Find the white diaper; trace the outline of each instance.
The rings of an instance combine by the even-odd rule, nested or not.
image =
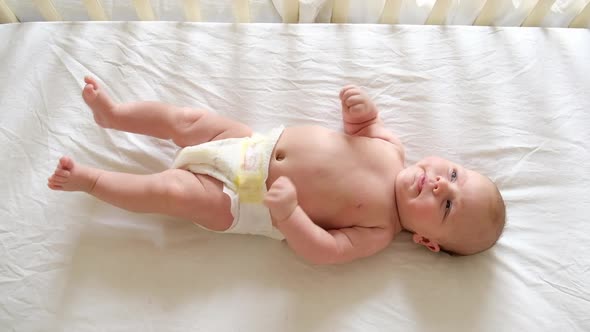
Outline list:
[[[223,191],[231,198],[231,212],[234,218],[233,225],[224,233],[252,234],[265,236],[280,240],[285,237],[272,224],[269,210],[262,204],[266,191],[266,182],[272,151],[285,127],[274,128],[268,135],[255,134],[251,137],[239,138],[232,138],[209,142],[184,148],[179,151],[171,167],[185,169],[197,174],[206,174],[225,183]]]

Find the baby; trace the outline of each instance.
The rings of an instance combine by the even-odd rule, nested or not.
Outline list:
[[[108,203],[130,211],[145,213],[159,213],[191,221],[207,229],[220,232],[258,234],[285,240],[297,255],[314,264],[333,264],[347,262],[374,254],[386,248],[395,236],[403,230],[413,233],[413,241],[435,252],[442,250],[461,255],[475,254],[491,247],[499,238],[505,222],[505,207],[500,192],[492,181],[478,173],[438,157],[429,157],[409,167],[404,167],[404,149],[400,141],[382,125],[376,105],[362,90],[354,86],[346,86],[340,93],[344,134],[316,126],[279,127],[264,135],[255,133],[246,125],[204,110],[176,107],[156,102],[114,103],[92,77],[86,77],[83,98],[92,111],[97,124],[103,127],[172,140],[181,148],[174,161],[172,168],[156,174],[140,175],[105,171],[76,163],[70,158],[62,157],[48,183],[49,189],[86,192]]]

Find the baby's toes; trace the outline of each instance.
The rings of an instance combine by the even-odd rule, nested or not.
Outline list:
[[[73,160],[71,158],[64,156],[60,158],[58,168],[66,170],[70,170],[73,168],[74,164]]]
[[[64,188],[62,187],[64,186],[60,185],[50,182],[49,181],[47,185],[50,189],[55,190],[60,190]]]
[[[91,84],[97,89],[98,89],[98,85],[94,77],[88,75],[84,77],[84,79],[85,83],[90,84]]]
[[[70,171],[63,169],[59,168],[55,170],[54,175],[54,176],[62,178],[68,178],[70,175],[71,174]]]
[[[67,183],[68,179],[69,178],[53,174],[48,180],[48,182],[53,184],[60,185]]]
[[[82,95],[86,103],[91,103],[94,101],[98,94],[98,90],[91,84],[88,84],[84,87]]]

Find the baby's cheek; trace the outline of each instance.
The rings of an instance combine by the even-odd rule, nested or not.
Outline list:
[[[412,203],[409,207],[409,211],[411,211],[411,216],[412,214],[413,219],[417,219],[421,222],[423,218],[428,215],[428,213],[427,206],[424,204],[420,204],[422,203],[414,202],[416,203]]]

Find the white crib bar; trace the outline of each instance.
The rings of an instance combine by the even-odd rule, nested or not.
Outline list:
[[[522,26],[529,27],[540,26],[544,18],[550,10],[552,6],[556,0],[540,0],[535,7],[521,25]]]
[[[14,14],[6,4],[4,0],[0,0],[0,23],[14,23],[18,22],[18,20]]]
[[[452,3],[452,0],[437,0],[434,5],[429,16],[424,24],[431,25],[441,25],[445,23],[447,15]]]
[[[237,23],[246,23],[250,22],[249,4],[249,0],[234,0],[233,7],[234,16]]]
[[[137,14],[140,19],[140,20],[147,21],[151,21],[156,20],[156,18],[152,8],[149,0],[133,0],[133,3],[135,7],[136,11]]]
[[[38,9],[42,16],[48,21],[61,21],[62,19],[60,15],[57,11],[54,5],[52,0],[33,0],[33,2]]]
[[[98,21],[104,21],[108,20],[108,18],[105,12],[101,2],[100,0],[84,0],[84,4],[87,10],[89,16],[91,20]]]
[[[185,19],[188,21],[192,21],[197,22],[201,21],[201,17],[200,4],[199,0],[183,0],[183,7],[185,15]]]
[[[386,0],[380,19],[380,23],[385,24],[394,24],[398,23],[401,5],[403,0]]]
[[[569,26],[569,28],[588,28],[590,25],[590,1],[585,7],[572,21]]]

